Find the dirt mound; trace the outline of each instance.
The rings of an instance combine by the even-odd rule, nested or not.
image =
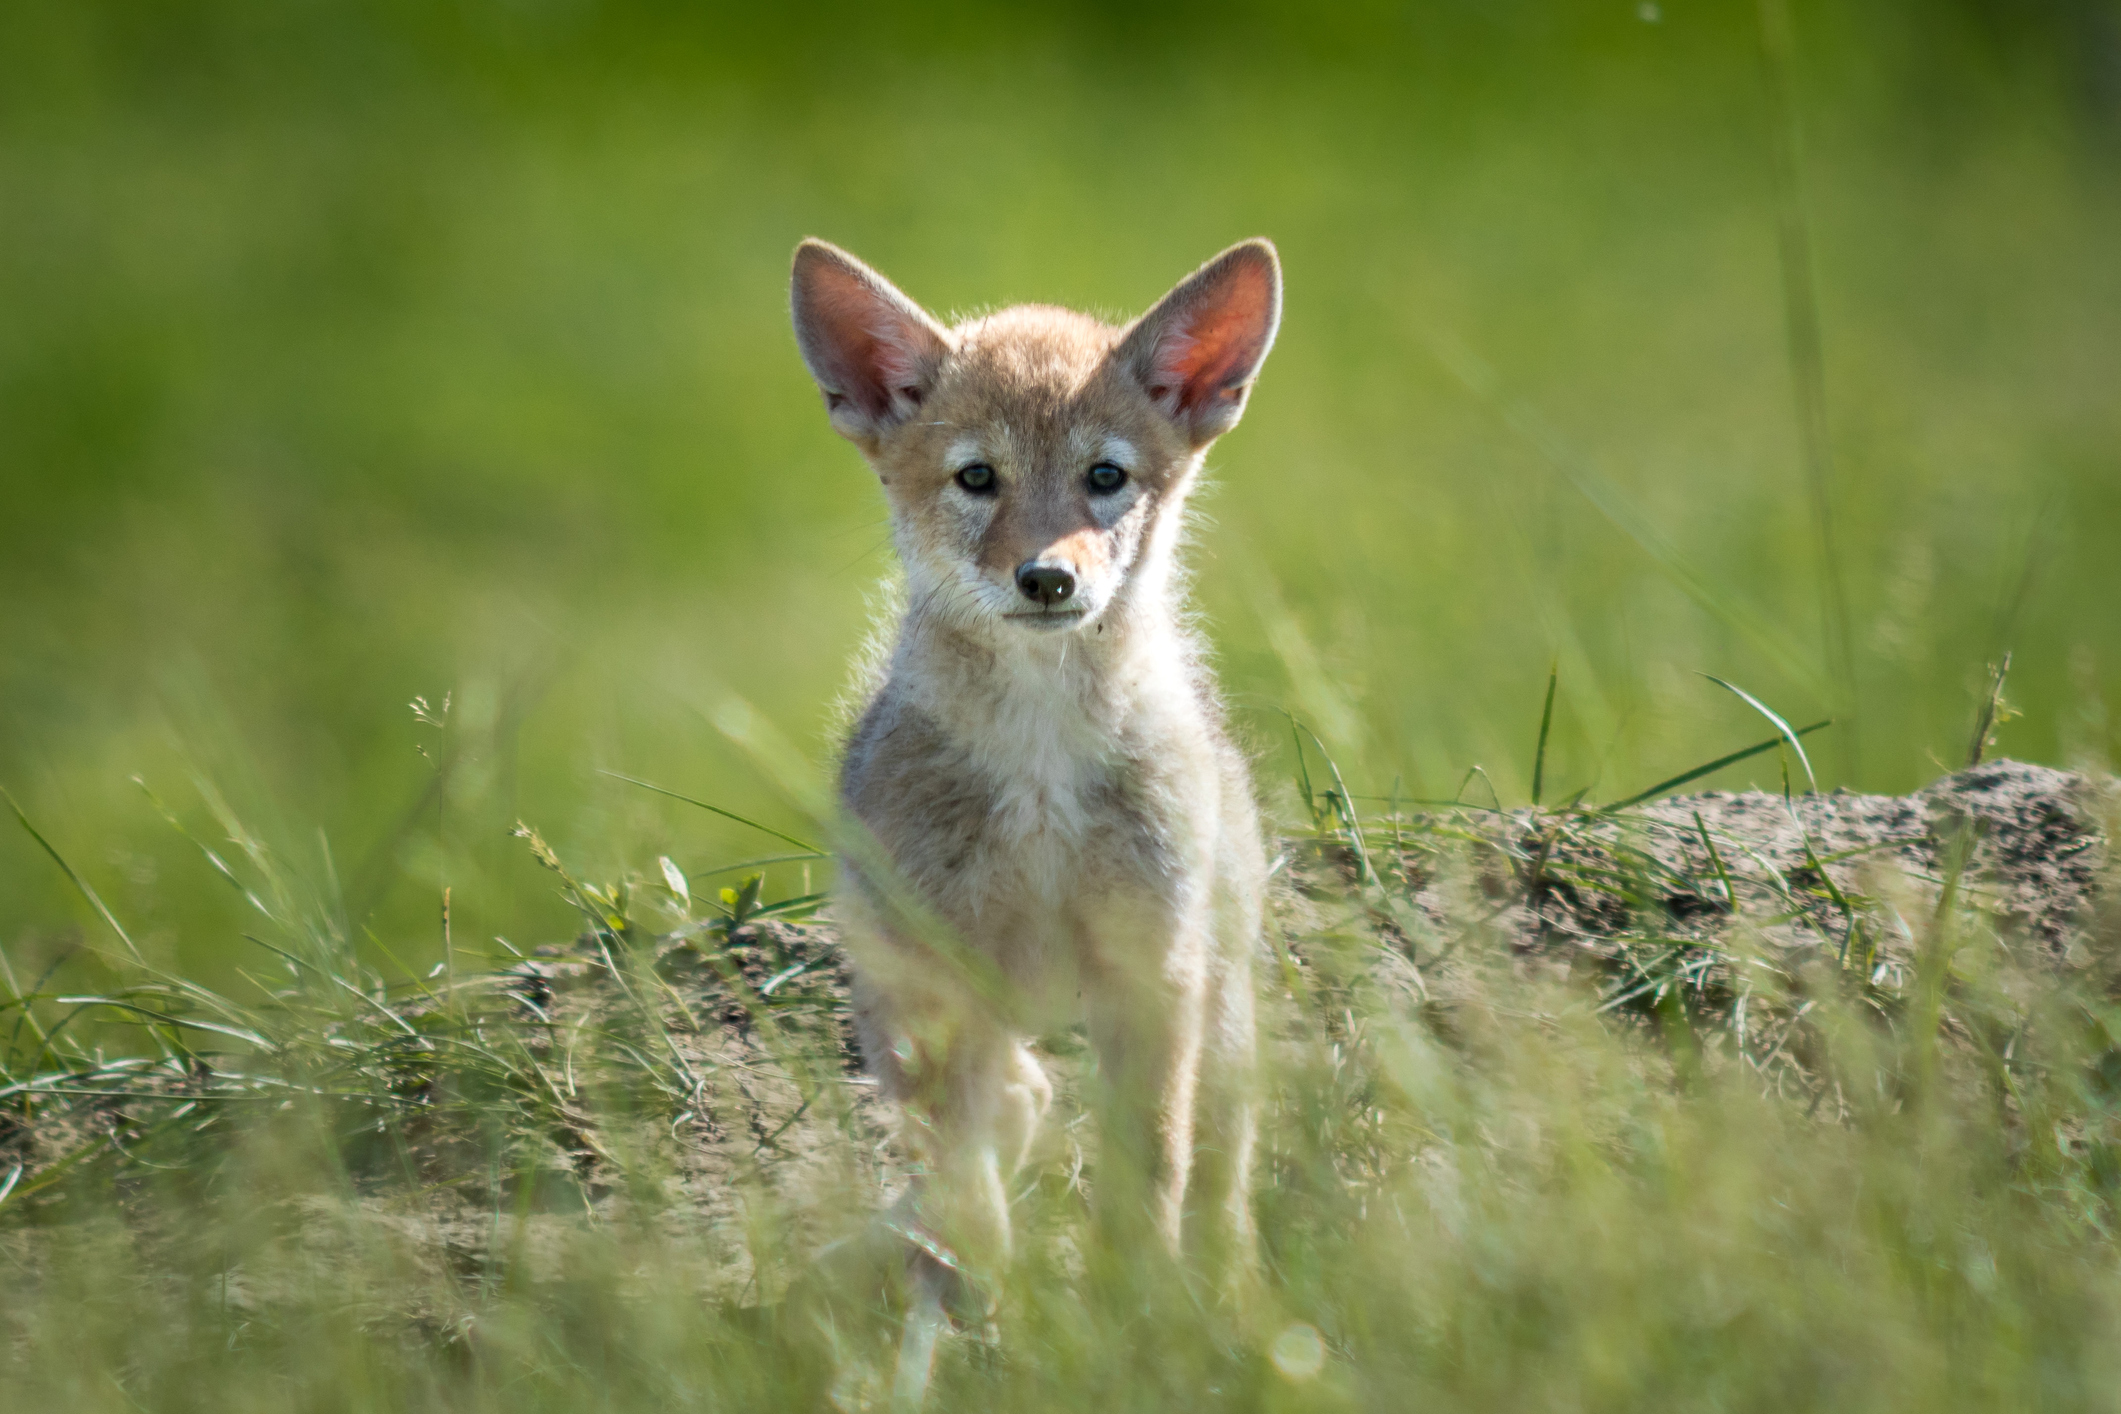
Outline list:
[[[2105,822],[2117,805],[2113,784],[2054,769],[2001,760],[1952,775],[1913,795],[1708,793],[1673,798],[1623,812],[1517,812],[1474,824],[1492,852],[1485,891],[1507,901],[1503,926],[1517,946],[1535,948],[1570,942],[1593,946],[1657,930],[1705,943],[1749,917],[1762,937],[1788,945],[1891,943],[1917,930],[1916,914],[1935,910],[1947,889],[1988,916],[2005,939],[2025,939],[2059,955],[2087,922],[2109,854]],[[1444,899],[1433,897],[1436,850],[1416,848],[1405,862],[1427,912],[1446,918]]]
[[[1374,907],[1371,921],[1419,969],[1466,946],[1469,932],[1490,931],[1521,956],[1590,961],[1608,976],[1607,1001],[1654,1002],[1661,986],[1683,985],[1704,1005],[1726,1004],[1742,990],[1729,979],[1739,953],[1792,973],[1809,959],[1831,959],[1883,992],[1907,985],[1918,945],[1942,904],[1985,915],[2003,941],[2059,962],[2091,922],[2109,857],[2107,822],[2119,802],[2113,782],[2001,760],[1948,777],[1909,797],[1705,792],[1618,812],[1440,812],[1397,821],[1394,848],[1380,826],[1366,826],[1363,851],[1346,835],[1285,841],[1290,866],[1270,920],[1297,968],[1309,971],[1319,910],[1362,897],[1365,852],[1383,888],[1410,901],[1419,924]],[[702,1163],[701,1178],[752,1167],[776,1149],[813,1157],[830,1145],[802,1128],[811,1117],[775,1057],[775,1045],[837,1060],[836,1100],[862,1115],[870,1173],[888,1171],[887,1119],[858,1072],[846,1023],[847,967],[829,923],[740,929],[729,946],[734,973],[694,958],[681,964],[698,992],[694,1010],[721,1023],[692,1044],[735,1076],[700,1132],[716,1147],[741,1151]],[[807,980],[799,1027],[776,1030],[756,1024],[771,980],[792,967]]]
[[[217,1102],[304,1091],[361,1120],[347,1131],[397,1137],[373,1171],[403,1173],[407,1152],[434,1188],[489,1167],[493,1104],[511,1106],[515,1179],[539,1184],[538,1207],[607,1206],[646,1162],[697,1211],[724,1213],[739,1232],[745,1195],[761,1186],[795,1200],[834,1187],[862,1196],[857,1212],[898,1181],[890,1113],[860,1069],[850,1034],[846,961],[829,919],[718,923],[653,937],[626,926],[581,938],[391,1013],[382,997],[313,1033],[294,1027],[245,1064],[139,1057],[18,1079],[0,1116],[0,1178],[25,1198],[102,1159],[123,1167],[159,1144],[212,1144]],[[1909,797],[1704,792],[1620,811],[1442,811],[1287,840],[1270,918],[1275,957],[1262,983],[1336,986],[1327,938],[1336,932],[1423,1000],[1450,1004],[1453,970],[1497,955],[1593,973],[1601,1010],[1656,1015],[1675,993],[1697,1013],[1731,1022],[1741,1056],[1778,1004],[1793,1029],[1807,968],[1866,990],[1882,1016],[1903,1004],[1940,919],[1986,915],[2002,943],[2030,965],[2066,963],[2096,916],[2117,800],[2114,783],[2003,760],[1959,773]],[[1072,1089],[1082,1049],[1071,1037],[1052,1037],[1057,1082]],[[732,1247],[732,1281],[746,1280],[746,1256]],[[171,1148],[160,1163],[189,1163],[189,1149]]]

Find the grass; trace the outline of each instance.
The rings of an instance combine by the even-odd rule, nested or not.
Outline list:
[[[1081,1043],[1048,1038],[1064,1099],[1016,1202],[1025,1237],[991,1335],[945,1341],[930,1408],[1878,1408],[2113,1408],[2121,1135],[2121,934],[2097,921],[2060,953],[1995,922],[1968,873],[1973,835],[1941,836],[1928,881],[1860,866],[1799,828],[1806,869],[1776,868],[1759,840],[1641,805],[1362,812],[1325,756],[1314,833],[1292,840],[1266,974],[1270,1089],[1258,1197],[1266,1280],[1248,1304],[1206,1303],[1173,1272],[1102,1246],[1088,1216],[1096,1149],[1075,1110]],[[10,1388],[40,1408],[887,1408],[900,1297],[868,1220],[896,1173],[880,1115],[848,1061],[838,963],[803,920],[818,897],[772,898],[759,871],[710,893],[665,857],[611,885],[584,881],[527,825],[518,835],[570,904],[578,932],[533,956],[453,949],[432,976],[393,985],[358,960],[322,894],[259,850],[201,860],[241,890],[261,922],[250,1003],[135,964],[124,986],[81,996],[10,982],[0,1093],[17,1157],[0,1204],[0,1323]],[[1502,920],[1511,899],[1544,919],[1531,934]]]

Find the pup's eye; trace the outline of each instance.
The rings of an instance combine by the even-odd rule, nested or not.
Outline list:
[[[1099,463],[1090,469],[1087,479],[1089,488],[1093,494],[1109,494],[1121,488],[1128,480],[1127,472],[1113,463]]]
[[[973,464],[960,470],[955,477],[957,484],[970,493],[977,495],[990,495],[995,493],[995,474],[992,468],[985,464]]]

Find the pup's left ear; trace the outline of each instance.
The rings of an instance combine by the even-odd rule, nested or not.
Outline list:
[[[1281,313],[1281,274],[1275,247],[1262,237],[1230,247],[1178,285],[1124,334],[1116,356],[1167,415],[1184,428],[1197,448],[1237,425],[1250,388],[1274,341]]]

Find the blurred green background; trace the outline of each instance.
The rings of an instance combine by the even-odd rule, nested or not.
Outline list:
[[[413,966],[438,953],[437,897],[453,887],[458,940],[544,941],[570,921],[508,825],[525,817],[593,877],[673,858],[694,871],[776,848],[775,841],[597,774],[626,771],[802,833],[800,816],[708,720],[739,693],[819,761],[888,553],[878,494],[854,452],[830,434],[785,328],[786,259],[806,233],[850,246],[939,312],[1038,298],[1128,315],[1233,239],[1272,236],[1288,269],[1287,323],[1245,425],[1217,449],[1196,543],[1197,595],[1270,799],[1289,809],[1286,706],[1323,733],[1359,790],[1448,797],[1478,763],[1508,801],[1524,797],[1549,663],[1561,681],[1547,795],[1613,799],[1765,734],[1759,719],[1696,672],[1736,681],[1794,719],[1839,718],[1815,743],[1822,784],[1906,790],[1963,761],[1985,663],[2014,651],[2003,751],[2056,764],[2104,764],[2114,752],[2121,637],[2121,19],[2106,0],[1798,2],[1788,66],[1770,63],[1756,6],[1691,0],[1346,5],[810,6],[194,2],[7,5],[0,30],[0,781],[160,960],[210,974],[243,960],[244,907],[131,782],[138,774],[188,827],[218,837],[204,784],[335,909]],[[0,836],[0,943],[21,972],[101,934],[58,870],[11,824]],[[1841,607],[1834,608],[1808,476],[1786,312],[1791,232],[1815,270]],[[1718,782],[1776,779],[1768,756]],[[1775,174],[1794,119],[1795,185]]]

